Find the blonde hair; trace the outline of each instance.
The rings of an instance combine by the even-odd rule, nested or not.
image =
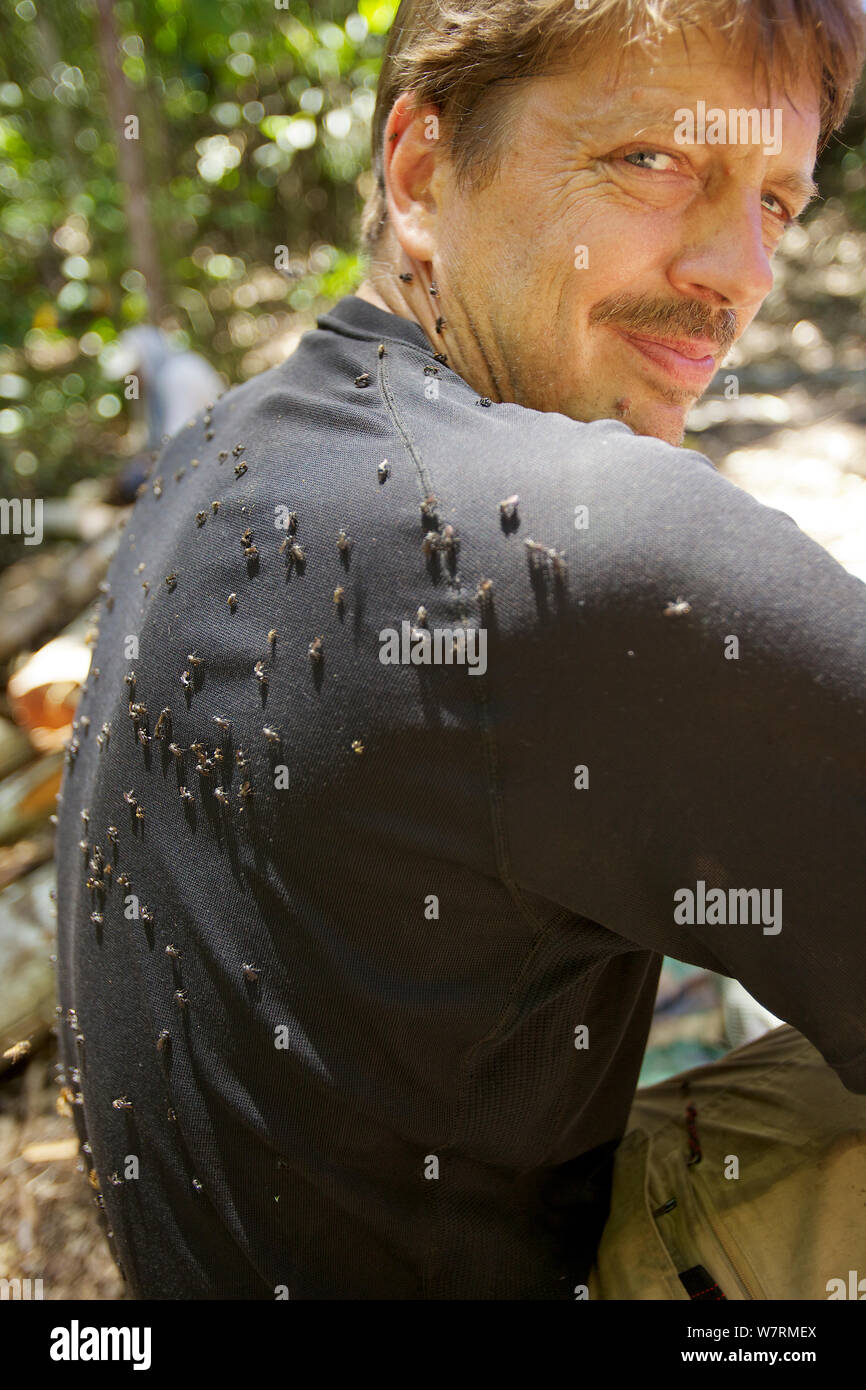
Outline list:
[[[866,53],[866,18],[859,0],[590,0],[588,8],[578,8],[575,0],[402,0],[392,25],[380,73],[371,137],[374,185],[362,212],[360,238],[362,251],[373,254],[387,225],[383,140],[388,117],[398,95],[411,91],[415,106],[436,105],[439,113],[439,137],[445,141],[460,190],[483,187],[496,176],[514,112],[515,81],[550,73],[570,62],[588,60],[602,48],[620,56],[631,43],[653,44],[671,32],[709,24],[726,37],[735,56],[748,56],[784,81],[811,74],[820,89],[820,153],[848,113]]]

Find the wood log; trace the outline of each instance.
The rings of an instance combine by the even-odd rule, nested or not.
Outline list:
[[[34,764],[9,776],[0,783],[0,845],[8,844],[21,838],[33,829],[45,823],[55,810],[56,796],[60,788],[64,758],[62,751],[44,756]]]
[[[50,894],[56,883],[56,867],[50,861],[0,892],[0,978],[4,982],[0,994],[0,1069],[4,1069],[25,1054],[19,1050],[8,1057],[2,1055],[20,1043],[35,1043],[53,1023],[56,992],[55,966],[49,958],[56,948],[56,909]]]

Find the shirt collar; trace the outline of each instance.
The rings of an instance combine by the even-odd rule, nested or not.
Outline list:
[[[393,314],[355,295],[348,295],[339,300],[328,312],[316,318],[317,327],[337,332],[346,336],[367,339],[395,339],[428,351],[432,350],[431,344],[423,328],[415,321]]]

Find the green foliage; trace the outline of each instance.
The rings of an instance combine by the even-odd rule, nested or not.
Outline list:
[[[234,381],[263,365],[255,350],[294,312],[312,313],[358,285],[362,269],[353,248],[369,164],[369,132],[379,65],[397,0],[293,0],[285,9],[252,0],[122,0],[113,7],[124,72],[132,93],[165,287],[158,321]],[[148,315],[145,281],[133,262],[93,0],[51,5],[45,0],[0,0],[0,278],[0,495],[64,493],[75,479],[116,468],[132,416],[120,383],[105,377],[103,351],[123,329]],[[275,272],[276,247],[288,247],[288,271]]]

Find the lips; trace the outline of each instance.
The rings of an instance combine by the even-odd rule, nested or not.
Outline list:
[[[697,337],[674,339],[652,337],[616,329],[617,334],[634,350],[640,353],[644,360],[652,363],[680,385],[700,393],[705,389],[716,372],[718,345],[711,340]]]

